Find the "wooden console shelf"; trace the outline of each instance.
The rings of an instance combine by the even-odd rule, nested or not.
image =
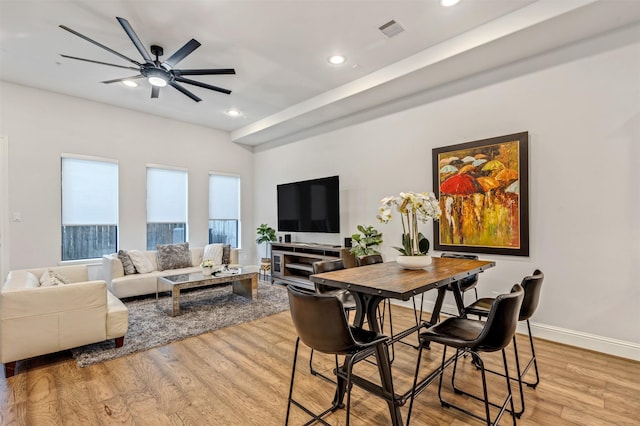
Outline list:
[[[286,284],[292,284],[310,289],[314,289],[314,284],[309,280],[309,276],[313,274],[313,263],[318,261],[342,259],[347,268],[356,267],[356,262],[355,258],[346,247],[311,243],[272,243],[271,275],[272,279],[272,283],[278,282]]]

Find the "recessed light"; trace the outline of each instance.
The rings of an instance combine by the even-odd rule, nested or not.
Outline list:
[[[335,55],[328,58],[329,63],[336,65],[338,65],[343,64],[346,60],[347,59],[343,56],[339,55]]]
[[[441,0],[441,5],[445,7],[448,7],[456,5],[461,0]]]
[[[131,80],[125,80],[121,82],[128,87],[137,87],[138,85],[137,83]]]
[[[240,111],[236,109],[230,109],[226,111],[227,115],[231,116],[232,117],[237,117],[241,115]]]

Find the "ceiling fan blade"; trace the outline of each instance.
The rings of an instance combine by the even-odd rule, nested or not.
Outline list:
[[[129,23],[126,19],[120,17],[116,17],[116,18],[123,28],[137,49],[144,59],[146,63],[154,63],[153,59],[142,43],[133,29]]]
[[[232,92],[229,90],[197,81],[180,77],[175,77],[175,81],[178,81],[184,83],[189,84],[208,89],[220,92],[225,94],[229,94]]]
[[[61,54],[60,55],[61,57],[77,60],[93,63],[104,65],[106,65],[120,68],[134,70],[139,72],[139,68],[124,66],[98,61],[82,58],[67,55]]]
[[[154,86],[152,85],[151,99],[152,98],[158,98],[159,96],[160,91],[160,87],[158,86]]]
[[[176,69],[171,71],[177,76],[188,75],[216,75],[231,74],[235,74],[235,69],[231,68],[232,69]]]
[[[120,57],[139,66],[142,64],[130,58],[94,40],[82,34],[63,25],[59,25],[59,27],[87,41],[93,44],[106,50],[111,53]],[[73,59],[79,59],[78,57]]]
[[[145,77],[142,75],[137,75],[135,76],[128,77],[116,79],[104,81],[102,81],[102,83],[107,84],[122,82],[128,80],[133,80],[143,78]]]
[[[196,49],[202,45],[195,39],[192,39],[188,42],[168,58],[164,63],[172,67],[173,67]]]
[[[193,100],[197,102],[201,102],[201,98],[200,98],[188,90],[173,81],[170,81],[169,84],[176,89],[192,99]]]

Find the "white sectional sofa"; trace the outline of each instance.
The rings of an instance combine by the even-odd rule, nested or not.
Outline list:
[[[103,256],[102,261],[103,278],[107,281],[108,287],[111,292],[119,298],[123,298],[151,294],[155,294],[157,287],[157,277],[162,276],[174,275],[184,273],[190,273],[202,271],[200,266],[204,252],[204,247],[195,247],[189,249],[191,254],[191,266],[177,269],[159,270],[158,266],[157,251],[141,251],[144,255],[151,263],[153,267],[153,271],[145,273],[137,273],[126,275],[124,269],[122,261],[118,257],[116,253]],[[231,248],[230,253],[230,266],[239,266],[238,262],[239,250]],[[167,288],[160,288],[161,291],[170,290]]]
[[[10,377],[15,373],[16,361],[115,338],[117,348],[122,346],[128,327],[128,310],[122,302],[107,290],[107,283],[103,280],[88,281],[87,265],[75,265],[44,268],[36,268],[10,271],[0,290],[0,361],[4,365],[5,377]],[[41,286],[40,281],[45,272],[62,279],[66,284],[58,282],[53,285]]]

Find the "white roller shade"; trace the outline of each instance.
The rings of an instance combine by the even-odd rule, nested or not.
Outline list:
[[[240,202],[240,178],[236,176],[220,175],[209,175],[209,218],[212,220],[239,220]]]
[[[149,167],[147,169],[147,223],[187,223],[187,171]]]
[[[71,225],[117,225],[118,211],[118,165],[114,162],[109,162],[63,157],[61,162],[62,176],[62,224],[66,226]]]

